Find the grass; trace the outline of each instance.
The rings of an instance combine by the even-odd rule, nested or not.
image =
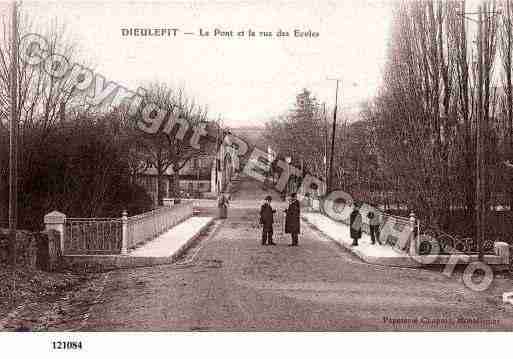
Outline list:
[[[90,278],[91,274],[57,273],[51,273],[38,270],[32,270],[22,267],[13,268],[12,266],[0,265],[0,323],[11,313],[20,306],[25,304],[51,302],[65,293],[73,290],[78,287]],[[39,313],[33,313],[35,317]]]

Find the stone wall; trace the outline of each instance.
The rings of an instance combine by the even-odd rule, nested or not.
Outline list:
[[[17,249],[16,254],[17,255],[16,262],[17,266],[24,267],[31,269],[38,269],[50,271],[57,269],[60,259],[60,234],[56,231],[34,232],[19,230],[16,236]],[[0,264],[5,264],[9,262],[9,231],[0,227]]]

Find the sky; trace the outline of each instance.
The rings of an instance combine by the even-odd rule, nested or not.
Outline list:
[[[261,1],[224,1],[202,0],[198,1],[124,2],[36,2],[24,1],[22,7],[40,26],[54,22],[66,26],[67,35],[77,42],[86,64],[93,63],[96,71],[108,79],[134,90],[139,86],[155,81],[166,83],[174,88],[181,88],[198,103],[208,106],[210,118],[222,117],[224,124],[235,127],[261,125],[267,120],[285,113],[291,108],[297,94],[304,88],[311,90],[318,100],[332,107],[335,99],[335,82],[327,78],[341,78],[338,101],[342,112],[354,112],[358,110],[358,104],[374,96],[380,83],[390,26],[390,3],[385,1]],[[152,37],[122,36],[121,28],[179,28],[178,36]],[[305,32],[310,31],[319,33],[318,37],[294,37],[295,29]],[[234,36],[212,36],[215,29],[222,31],[234,31]],[[278,30],[290,32],[288,37],[276,37]],[[272,32],[272,38],[259,36],[260,31]],[[209,37],[200,36],[200,30],[211,32]],[[257,35],[250,38],[247,34],[250,28]],[[236,36],[237,31],[245,31],[244,36]]]

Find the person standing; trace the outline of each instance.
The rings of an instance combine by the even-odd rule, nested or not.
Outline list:
[[[266,196],[265,201],[260,210],[260,224],[263,226],[262,231],[262,245],[275,245],[272,238],[273,234],[273,227],[274,219],[273,217],[276,210],[271,207],[272,196]]]
[[[379,238],[380,232],[379,234],[379,230],[381,222],[381,218],[380,211],[374,207],[370,207],[367,216],[369,219],[369,226],[371,238],[371,244],[374,244],[373,245],[377,242],[381,245],[383,244],[382,243]]]
[[[353,246],[358,246],[358,239],[360,239],[362,234],[362,217],[359,211],[359,209],[360,205],[355,203],[354,208],[350,215],[350,235],[353,240],[352,245]]]
[[[219,218],[224,219],[228,218],[227,217],[227,211],[229,203],[229,202],[228,198],[223,194],[225,193],[221,193],[219,198],[218,201],[219,214]]]
[[[282,201],[285,201],[286,199],[286,191],[284,188],[280,193],[280,197]]]
[[[296,197],[296,193],[291,193],[289,201],[289,207],[285,211],[286,215],[285,224],[285,233],[290,233],[292,238],[292,242],[290,246],[298,246],[298,235],[300,232],[300,206],[299,202]]]

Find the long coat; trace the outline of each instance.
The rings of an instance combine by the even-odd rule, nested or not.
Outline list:
[[[224,194],[220,196],[218,200],[218,206],[219,208],[228,206],[229,202],[229,201]]]
[[[300,205],[298,200],[293,200],[289,205],[288,209],[286,209],[285,229],[285,233],[289,233],[300,234]]]
[[[350,235],[352,239],[357,239],[361,238],[362,232],[362,217],[359,211],[354,209],[350,215]]]
[[[262,224],[266,230],[268,229],[272,229],[274,221],[273,215],[275,211],[268,203],[264,203],[261,207],[260,212],[260,224]]]
[[[376,209],[372,209],[374,208],[370,209],[368,213],[369,223],[370,226],[379,226],[381,223],[381,217],[380,212]]]

